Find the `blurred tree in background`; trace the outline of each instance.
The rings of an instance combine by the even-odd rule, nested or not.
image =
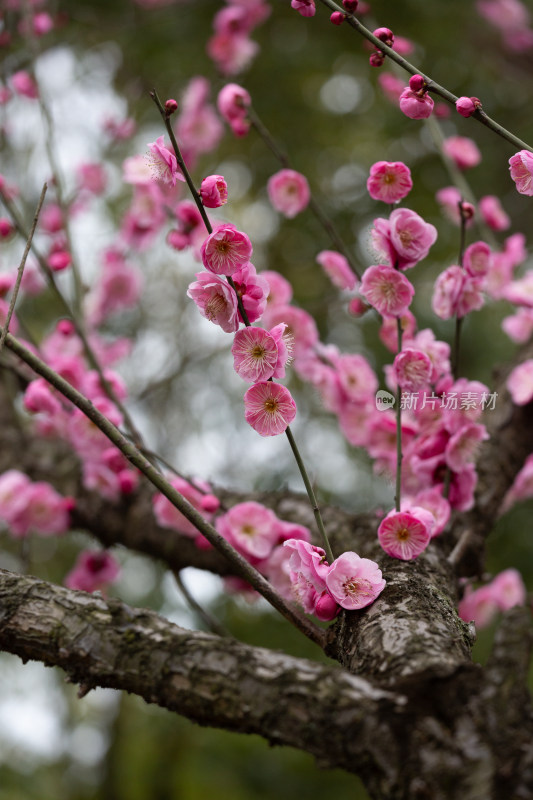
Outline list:
[[[72,205],[72,244],[87,292],[99,274],[101,254],[110,244],[130,205],[132,185],[123,179],[123,163],[165,132],[149,93],[154,87],[161,98],[175,97],[180,108],[190,80],[200,75],[209,81],[211,104],[227,80],[235,80],[250,93],[255,112],[293,168],[305,175],[321,211],[332,221],[361,273],[374,261],[368,235],[375,217],[387,214],[369,197],[365,185],[371,165],[380,160],[406,162],[414,179],[408,205],[439,230],[437,242],[416,275],[415,313],[420,328],[431,327],[439,338],[450,341],[453,327],[430,310],[434,281],[444,267],[458,262],[459,228],[444,215],[435,193],[457,179],[442,156],[441,138],[457,135],[473,137],[483,155],[480,164],[466,173],[468,200],[496,194],[512,222],[508,231],[489,234],[495,250],[513,233],[524,232],[530,247],[531,199],[518,194],[509,176],[508,160],[518,149],[473,120],[460,117],[453,107],[424,123],[406,118],[383,92],[378,80],[385,70],[407,84],[408,75],[387,59],[382,69],[370,68],[368,44],[347,25],[329,24],[330,10],[319,2],[315,17],[303,19],[286,0],[270,0],[270,15],[250,34],[258,49],[244,69],[230,76],[219,71],[205,48],[213,34],[213,20],[224,4],[215,0],[180,0],[164,3],[129,0],[52,0],[41,8],[54,20],[52,30],[34,38],[19,28],[32,3],[1,0],[2,87],[9,87],[17,70],[35,71],[46,108],[15,92],[0,105],[0,173],[21,192],[16,201],[28,229],[44,179],[55,193],[50,147],[64,198]],[[8,800],[161,800],[215,797],[227,800],[332,796],[354,800],[370,797],[357,777],[339,770],[320,769],[311,756],[291,748],[270,748],[261,738],[203,728],[141,699],[109,689],[96,689],[80,700],[59,669],[48,670],[3,652],[0,657],[0,796]],[[178,252],[166,244],[170,221],[134,256],[145,286],[138,302],[100,326],[105,340],[132,339],[132,349],[117,368],[129,390],[127,406],[150,449],[188,475],[198,475],[237,501],[255,492],[302,491],[301,481],[283,437],[264,441],[242,419],[242,383],[233,372],[230,345],[222,333],[203,321],[185,293],[199,267],[188,251]],[[195,158],[192,173],[197,186],[210,173],[226,176],[230,202],[212,217],[230,221],[252,238],[256,268],[280,271],[294,287],[294,302],[314,316],[323,342],[366,357],[381,378],[391,355],[380,340],[378,315],[349,316],[345,300],[315,263],[317,253],[333,245],[311,210],[285,220],[269,203],[266,184],[282,166],[254,128],[244,137],[235,137],[226,126],[218,147]],[[408,59],[457,96],[479,97],[487,113],[526,142],[532,142],[533,46],[512,47],[472,2],[436,2],[375,0],[360,18],[370,30],[384,25],[413,44]],[[351,514],[391,507],[391,478],[374,472],[367,453],[347,443],[334,417],[324,409],[316,393],[294,374],[289,384],[299,407],[295,430],[322,504],[340,506]],[[192,595],[239,641],[333,664],[262,601],[251,602],[228,591],[221,577],[189,569],[182,576]],[[205,621],[188,604],[164,562],[117,547],[122,574],[109,593],[138,608],[150,608],[184,627],[203,630]],[[505,301],[490,302],[463,323],[460,372],[494,389],[501,365],[516,357],[517,346],[501,332],[501,321],[513,308]],[[61,584],[81,549],[95,543],[79,519],[78,529],[64,538],[13,539],[8,530],[0,530],[0,567]],[[532,588],[531,500],[517,505],[497,522],[488,544],[486,574],[518,566],[528,590]],[[23,294],[17,308],[25,339],[40,343],[65,312],[55,293]],[[77,201],[79,164],[102,162],[108,181],[105,194]],[[78,495],[79,467],[69,451],[60,452],[59,470],[64,494]],[[0,268],[7,273],[21,260],[22,240],[12,235],[0,243]],[[484,664],[492,647],[496,622],[479,634],[473,659]],[[134,120],[135,132],[125,140],[110,135],[105,121]],[[8,398],[21,389],[8,369],[1,369]],[[468,241],[484,238],[487,231],[476,216]],[[32,478],[44,480],[52,469],[45,456]],[[61,274],[57,280],[68,297],[73,289]],[[1,470],[27,466],[17,464],[4,457]],[[117,512],[127,518],[126,500]]]

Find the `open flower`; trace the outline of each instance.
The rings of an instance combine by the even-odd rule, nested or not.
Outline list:
[[[236,294],[224,278],[209,272],[196,273],[197,282],[190,283],[187,294],[196,303],[202,316],[221,327],[226,332],[235,332],[239,329],[238,307]]]
[[[413,185],[409,168],[402,162],[393,162],[379,161],[372,165],[367,183],[367,189],[370,195],[373,199],[382,201],[389,204],[396,203],[405,198],[410,191]]]
[[[249,388],[244,396],[245,410],[245,419],[260,435],[265,436],[277,435],[284,432],[296,416],[296,405],[288,389],[281,385],[268,381],[262,381]]]
[[[256,383],[260,381],[266,381],[273,376],[278,360],[278,346],[273,336],[265,330],[255,327],[246,327],[236,333],[232,349],[235,370],[242,379],[250,383]]]
[[[384,316],[400,317],[405,314],[415,293],[412,285],[404,275],[393,268],[385,265],[375,265],[368,268],[363,275],[360,292],[377,311]]]
[[[201,249],[201,256],[203,264],[209,271],[218,275],[230,276],[250,260],[253,250],[250,239],[245,233],[238,231],[233,224],[224,224],[219,227],[205,239]]]
[[[533,154],[527,150],[522,150],[509,159],[510,171],[511,177],[515,183],[518,192],[528,196],[533,196]]]
[[[310,190],[306,177],[292,169],[282,169],[268,179],[267,189],[270,201],[275,209],[288,218],[292,218],[305,209],[309,202],[310,198]]]
[[[417,557],[428,546],[431,536],[425,520],[428,513],[424,508],[415,510],[422,513],[414,514],[415,508],[408,511],[391,511],[382,521],[378,530],[378,539],[383,549],[389,556],[403,560],[411,560]]]
[[[355,552],[345,552],[332,563],[326,578],[326,585],[331,595],[341,607],[351,610],[362,608],[372,603],[377,598],[384,588],[386,583],[377,564],[369,559],[359,557]]]
[[[151,154],[148,159],[156,178],[174,187],[177,180],[185,181],[184,177],[178,169],[176,156],[164,145],[164,137],[160,136],[155,142],[147,144]]]

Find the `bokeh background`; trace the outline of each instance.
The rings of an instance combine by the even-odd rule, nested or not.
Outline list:
[[[457,260],[459,230],[443,216],[434,195],[451,181],[434,136],[459,134],[474,138],[483,155],[482,162],[466,175],[474,197],[495,193],[512,219],[511,230],[493,237],[497,247],[508,234],[521,231],[530,239],[531,199],[518,195],[509,177],[508,160],[516,148],[475,122],[453,112],[433,125],[407,119],[382,93],[363,41],[348,26],[334,27],[319,2],[316,17],[306,20],[290,8],[289,0],[271,0],[272,15],[252,33],[260,52],[243,73],[231,77],[250,91],[254,108],[297,170],[307,175],[313,194],[336,227],[362,270],[372,262],[367,235],[373,219],[388,212],[368,197],[365,184],[370,166],[378,160],[405,161],[412,171],[414,187],[407,204],[439,229],[439,238],[430,255],[413,273],[419,327],[433,327],[439,337],[450,341],[453,326],[436,319],[429,302],[436,274]],[[0,654],[0,798],[8,800],[188,800],[213,796],[221,800],[284,800],[296,796],[364,800],[367,796],[357,779],[337,772],[321,771],[308,756],[286,749],[272,749],[259,740],[200,728],[135,698],[97,689],[80,701],[58,672]],[[19,37],[3,48],[2,79],[32,62],[54,121],[54,145],[67,195],[75,190],[75,166],[84,161],[103,160],[109,179],[107,194],[72,221],[76,252],[88,286],[98,273],[100,252],[111,242],[131,197],[120,172],[122,163],[163,133],[159,115],[147,92],[154,86],[161,97],[180,97],[191,78],[202,74],[212,82],[212,100],[228,78],[218,73],[205,51],[215,14],[223,4],[214,0],[184,0],[159,7],[143,7],[130,0],[66,0],[49,5],[59,23],[33,53]],[[151,447],[183,471],[241,491],[302,488],[283,437],[267,442],[245,427],[242,415],[242,382],[233,374],[229,337],[200,318],[184,292],[198,267],[190,256],[167,248],[164,231],[147,251],[135,255],[146,282],[140,305],[108,322],[108,334],[134,337],[133,354],[118,367],[130,387],[130,408]],[[219,147],[195,165],[194,178],[221,172],[229,182],[230,202],[217,214],[249,232],[257,268],[281,271],[294,284],[295,302],[315,316],[323,341],[366,356],[383,379],[382,367],[391,357],[378,338],[378,320],[369,315],[357,320],[346,313],[346,300],[331,286],[315,262],[316,253],[332,245],[309,210],[290,221],[279,216],[269,204],[265,182],[281,167],[254,131],[238,140],[228,130]],[[455,94],[480,97],[487,112],[526,141],[532,141],[533,49],[513,50],[477,10],[476,3],[446,2],[374,0],[364,20],[370,30],[383,24],[415,45],[409,59]],[[289,385],[300,409],[294,429],[322,500],[360,511],[390,505],[394,489],[385,478],[374,475],[369,457],[349,446],[312,391],[292,375]],[[1,108],[0,171],[21,187],[21,202],[29,219],[49,170],[39,109],[23,98]],[[263,605],[227,595],[219,579],[191,572],[183,576],[192,591],[239,639],[315,658],[317,653]],[[133,605],[153,607],[182,625],[201,627],[161,565],[121,551],[122,577],[112,592]],[[501,319],[512,310],[505,302],[490,302],[464,324],[462,373],[494,387],[494,369],[514,355],[516,348],[500,330]],[[0,566],[26,569],[60,583],[87,539],[81,532],[61,540],[35,540],[24,554],[6,531],[0,531]],[[533,585],[530,503],[523,503],[497,523],[489,548],[487,572],[518,566],[530,590]],[[38,340],[47,332],[60,311],[46,292],[22,305],[19,313]],[[112,145],[102,134],[101,121],[106,114],[134,117],[138,130],[131,141]],[[0,246],[0,265],[3,270],[18,262],[23,245],[14,241]],[[474,656],[481,661],[487,657],[493,629],[481,632]],[[476,225],[469,231],[469,242],[484,237]],[[4,4],[4,26],[10,25],[10,3]]]

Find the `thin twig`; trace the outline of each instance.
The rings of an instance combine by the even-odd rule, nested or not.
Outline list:
[[[421,70],[409,62],[394,50],[379,39],[354,16],[346,14],[346,10],[332,0],[319,0],[332,11],[336,11],[345,15],[347,23],[361,35],[373,44],[379,50],[383,52],[393,61],[412,75],[419,74],[423,77],[429,91],[438,95],[454,106],[459,98],[427,75]],[[533,153],[533,147],[516,136],[492,119],[482,110],[482,109],[478,109],[470,116],[485,126],[501,137],[520,149],[525,149]]]
[[[18,269],[16,281],[13,289],[13,293],[4,325],[4,329],[0,338],[0,354],[4,346],[6,336],[9,330],[9,327],[14,310],[20,287],[27,258],[31,248],[33,237],[35,232],[47,189],[47,183],[45,182],[42,189],[33,221],[27,240],[21,261]]]
[[[108,419],[83,395],[35,355],[28,350],[11,334],[6,335],[6,346],[85,414],[124,455],[194,526],[231,564],[236,573],[245,580],[263,596],[275,609],[305,635],[323,649],[326,643],[326,632],[320,628],[287,603],[264,577],[230,545],[228,541],[187,501],[143,455],[133,442],[129,441],[112,422]]]
[[[201,606],[193,596],[183,581],[180,572],[174,570],[173,575],[179,590],[188,605],[193,612],[199,616],[206,626],[209,631],[219,636],[226,638],[232,636],[223,625]]]

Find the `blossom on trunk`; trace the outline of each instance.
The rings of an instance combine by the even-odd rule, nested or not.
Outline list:
[[[384,589],[386,582],[382,577],[382,573],[377,564],[369,559],[359,557],[355,552],[348,551],[339,556],[330,566],[326,579],[326,585],[331,595],[341,607],[350,610],[361,609],[371,604]]]

